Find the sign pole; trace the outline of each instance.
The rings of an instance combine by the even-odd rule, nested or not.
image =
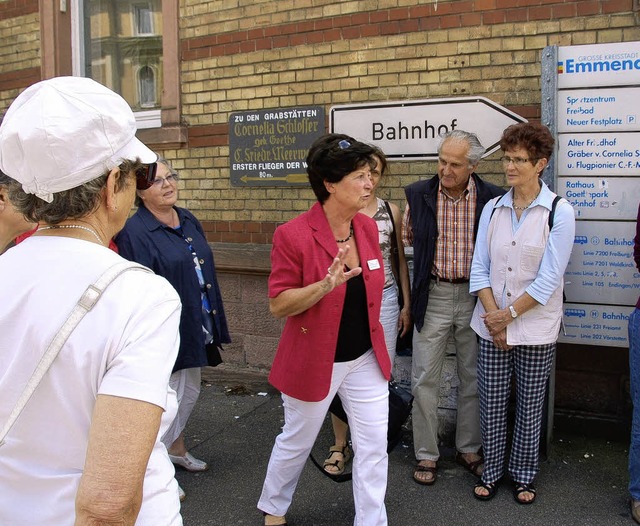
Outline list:
[[[542,52],[542,106],[541,111],[542,123],[549,128],[556,141],[554,154],[543,174],[542,179],[552,191],[556,188],[557,167],[556,160],[558,148],[556,119],[557,111],[557,59],[558,51],[557,46],[547,46]],[[543,413],[540,447],[541,456],[547,458],[549,447],[553,437],[554,408],[555,400],[555,378],[556,356],[554,355],[551,371],[547,383]]]

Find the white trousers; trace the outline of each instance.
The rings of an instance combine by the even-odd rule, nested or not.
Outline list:
[[[355,507],[355,526],[387,526],[387,519],[384,501],[386,490],[388,466],[387,446],[388,388],[372,349],[356,360],[334,364],[330,389],[326,398],[318,402],[305,402],[282,394],[285,424],[273,447],[258,507],[262,511],[272,515],[285,516],[289,508],[299,478],[323,423],[330,404],[337,392],[340,397],[348,418],[354,454],[353,465],[353,491]]]
[[[175,418],[163,436],[161,440],[168,450],[183,431],[199,397],[201,386],[201,367],[192,368],[182,369],[173,373],[170,377],[169,386],[176,392],[178,404],[178,410]]]

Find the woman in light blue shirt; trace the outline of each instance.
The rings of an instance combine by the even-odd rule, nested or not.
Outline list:
[[[485,459],[483,473],[472,494],[481,501],[493,498],[504,474],[507,436],[507,413],[511,389],[511,376],[516,375],[516,418],[508,469],[514,484],[514,499],[521,505],[535,502],[536,490],[533,483],[538,471],[538,456],[545,391],[552,364],[562,317],[563,276],[570,257],[575,231],[574,210],[567,201],[556,196],[540,178],[553,151],[554,139],[547,128],[539,124],[521,123],[506,128],[500,142],[504,155],[502,159],[508,184],[512,187],[508,193],[491,201],[485,206],[480,220],[470,277],[470,291],[479,298],[470,324],[479,337],[478,378],[482,440]]]

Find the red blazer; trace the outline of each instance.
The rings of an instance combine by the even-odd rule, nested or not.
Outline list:
[[[269,380],[272,385],[285,394],[304,401],[314,402],[326,398],[330,385],[340,323],[347,285],[343,284],[326,295],[316,304],[304,312],[287,318],[270,373]],[[276,229],[273,238],[271,257],[272,268],[269,280],[269,297],[274,298],[287,289],[303,287],[323,279],[338,251],[338,247],[321,205],[317,202],[311,209]],[[380,250],[377,224],[364,214],[357,213],[352,222],[366,291],[371,342],[383,375],[389,380],[391,366],[386,347],[383,330],[379,320],[383,287],[385,279],[382,255]]]

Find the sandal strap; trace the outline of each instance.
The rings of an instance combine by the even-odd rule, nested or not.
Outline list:
[[[415,472],[427,472],[431,473],[435,475],[437,472],[437,466],[427,466],[418,464],[415,468]]]
[[[480,480],[475,484],[475,488],[477,488],[481,487],[488,490],[489,491],[493,490],[494,486],[495,488],[497,484],[497,482],[489,483],[484,482]]]
[[[346,464],[350,458],[350,453],[348,445],[346,445],[343,447],[334,445],[329,448],[329,456],[324,460],[323,464],[323,468],[330,467],[335,467],[337,471],[331,471],[328,473],[337,474],[341,474],[344,470]],[[337,454],[342,455],[342,458],[333,458]]]
[[[469,462],[466,464],[469,470],[473,472],[474,470],[475,472],[476,468],[484,464],[484,460],[481,458],[475,461]]]
[[[515,490],[518,495],[522,493],[528,492],[534,494],[532,495],[536,495],[536,490],[533,484],[531,483],[527,484],[521,483],[516,483],[516,487]]]

